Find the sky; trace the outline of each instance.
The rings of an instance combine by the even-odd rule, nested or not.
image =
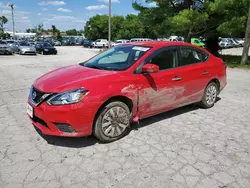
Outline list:
[[[17,32],[24,32],[28,28],[32,28],[36,26],[40,23],[43,23],[45,29],[51,28],[51,25],[55,25],[59,29],[63,31],[74,28],[79,30],[83,29],[85,24],[89,19],[91,17],[97,14],[108,14],[108,0],[60,0],[56,1],[50,0],[48,1],[44,0],[0,0],[0,16],[6,16],[9,21],[5,26],[5,31],[12,31],[12,26],[11,9],[6,5],[10,2],[15,5],[14,11],[15,23],[15,27]],[[117,15],[138,14],[138,12],[133,9],[132,4],[132,0],[112,0],[112,15]],[[156,6],[153,3],[149,4],[145,4],[145,0],[137,0],[137,2],[147,6]]]

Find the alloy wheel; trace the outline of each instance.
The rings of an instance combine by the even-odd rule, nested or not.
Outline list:
[[[206,101],[208,105],[213,105],[215,103],[217,96],[217,89],[215,85],[211,85],[207,88],[206,95]]]
[[[126,129],[129,125],[130,121],[129,120],[129,116],[126,112],[126,110],[121,107],[113,107],[107,111],[104,115],[102,119],[102,130],[105,136],[112,137],[116,137],[122,135]]]

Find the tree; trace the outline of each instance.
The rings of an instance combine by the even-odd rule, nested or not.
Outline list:
[[[117,39],[120,38],[129,39],[134,38],[138,38],[143,36],[144,32],[143,26],[138,16],[131,14],[130,14],[126,16],[124,21],[122,25],[121,24],[121,29],[119,30],[117,35]]]
[[[249,37],[250,31],[250,6],[249,4],[249,8],[248,17],[247,24],[245,34],[245,39],[243,51],[241,61],[241,65],[245,65],[247,63],[248,59],[249,51],[250,41]]]
[[[246,17],[248,10],[249,0],[202,0],[146,0],[147,3],[155,2],[157,6],[155,7],[145,7],[138,3],[133,3],[133,7],[137,10],[140,11],[139,16],[144,26],[154,29],[157,36],[165,33],[161,31],[165,31],[168,30],[168,33],[177,33],[186,37],[186,41],[190,41],[191,37],[202,36],[207,39],[207,45],[209,49],[212,53],[217,54],[218,50],[218,41],[219,35],[224,36],[228,35],[233,36],[241,36],[245,26],[246,21]]]
[[[53,36],[57,36],[58,33],[60,33],[60,30],[57,29],[55,25],[50,26],[52,27],[51,32],[52,30]]]
[[[29,28],[27,29],[26,30],[27,33],[31,33],[31,29]]]
[[[137,15],[129,14],[131,15],[127,15],[125,18],[122,16],[112,16],[111,20],[112,22],[112,40],[114,40],[124,38],[128,39],[136,37],[141,37],[144,33],[143,26],[140,20]],[[98,39],[103,38],[103,39],[108,38],[108,16],[106,15],[97,15],[93,17],[86,23],[84,30],[85,37],[94,40]]]
[[[67,30],[66,33],[67,35],[72,36],[77,36],[78,34],[77,30],[75,29],[70,29],[72,30]]]
[[[84,31],[85,37],[87,37],[89,39],[95,40],[99,38],[103,38],[104,39],[108,37],[108,16],[106,15],[98,15],[91,17],[86,23],[85,28],[84,26]]]
[[[8,21],[8,20],[5,16],[1,16],[0,19],[0,28],[3,32],[4,30],[4,23],[5,25]]]

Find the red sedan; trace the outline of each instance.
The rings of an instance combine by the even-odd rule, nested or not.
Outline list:
[[[141,119],[190,104],[196,103],[205,108],[213,107],[220,92],[226,85],[226,66],[222,60],[214,56],[206,50],[187,43],[180,42],[142,42],[140,43],[134,43],[118,46],[101,53],[85,62],[76,65],[60,68],[44,75],[36,80],[30,90],[30,95],[28,99],[27,112],[34,126],[41,130],[42,134],[59,136],[74,137],[87,136],[93,134],[100,140],[104,142],[110,142],[118,139],[124,136],[129,129],[131,122],[136,122]]]

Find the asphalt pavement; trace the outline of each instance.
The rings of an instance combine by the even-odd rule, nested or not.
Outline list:
[[[48,137],[39,134],[32,125],[26,114],[26,103],[30,87],[35,79],[45,73],[58,67],[79,63],[95,55],[97,50],[85,49],[81,47],[58,47],[58,55],[52,55],[22,56],[18,55],[10,56],[0,56],[0,188],[81,188],[85,187],[96,188],[141,188],[183,188],[250,188],[250,71],[239,69],[228,69],[228,85],[222,92],[218,101],[212,109],[200,109],[192,105],[185,107],[143,120],[138,125],[133,123],[131,132],[121,140],[107,144],[100,143],[92,136],[85,138],[70,138]]]

